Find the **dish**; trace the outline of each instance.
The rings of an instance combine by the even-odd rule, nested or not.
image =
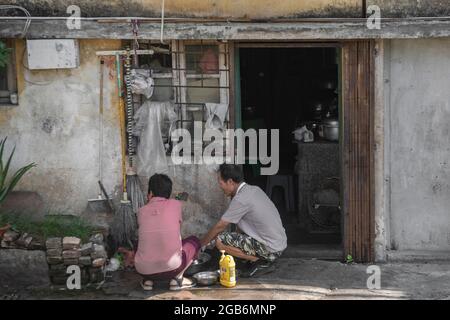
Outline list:
[[[197,282],[197,284],[207,286],[213,285],[217,283],[218,281],[219,276],[219,272],[217,271],[203,271],[205,272],[200,272],[193,275],[193,277]]]

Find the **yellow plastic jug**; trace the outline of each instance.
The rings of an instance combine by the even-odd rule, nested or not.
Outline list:
[[[230,288],[236,286],[236,276],[235,263],[234,258],[230,255],[225,255],[225,251],[221,250],[222,255],[220,259],[219,266],[220,264],[220,281],[221,285],[225,286]]]

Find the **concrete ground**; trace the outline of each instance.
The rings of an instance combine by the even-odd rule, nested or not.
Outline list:
[[[0,290],[0,299],[141,299],[151,300],[196,299],[200,300],[211,299],[229,300],[252,299],[318,300],[325,299],[445,299],[450,300],[450,261],[442,261],[436,262],[379,264],[381,272],[381,289],[367,289],[367,280],[370,275],[366,273],[368,265],[358,264],[345,264],[340,262],[309,259],[282,258],[277,263],[277,270],[272,273],[257,278],[247,279],[238,279],[237,287],[230,289],[217,285],[210,287],[201,287],[178,292],[168,291],[167,284],[161,283],[156,284],[154,290],[150,292],[146,292],[141,289],[139,283],[140,277],[131,271],[114,272],[100,288],[93,287],[70,291],[64,288],[16,290],[3,288],[3,294]]]

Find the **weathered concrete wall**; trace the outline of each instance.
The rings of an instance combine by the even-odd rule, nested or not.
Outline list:
[[[14,289],[22,287],[35,287],[44,288],[50,286],[50,281],[48,273],[48,266],[45,252],[38,250],[3,249],[0,252],[0,286],[14,288]]]
[[[107,40],[103,41],[87,40],[80,40],[80,68],[68,70],[59,70],[31,71],[25,68],[22,59],[24,55],[24,42],[16,40],[19,95],[19,106],[9,107],[0,105],[0,137],[8,136],[8,153],[15,143],[17,148],[11,170],[15,170],[19,167],[34,161],[38,166],[27,173],[18,185],[17,190],[37,192],[41,196],[45,206],[44,211],[54,214],[81,214],[86,208],[87,200],[97,197],[99,190],[97,182],[99,169],[99,61],[94,52],[101,50],[113,50],[121,47],[121,41]],[[171,167],[170,174],[174,181],[174,193],[185,191],[190,194],[189,201],[184,204],[184,219],[183,234],[203,235],[224,211],[227,201],[217,184],[217,177],[213,167],[197,165]],[[104,125],[102,167],[103,182],[108,192],[117,199],[121,196],[120,135],[118,114],[117,83],[114,60],[107,60],[104,69]],[[144,181],[145,191],[147,186]]]
[[[397,1],[389,0],[366,0],[367,6],[372,5],[380,6],[382,18],[401,17],[425,17],[450,16],[450,6],[448,1],[438,0],[395,0]]]
[[[174,183],[173,190],[174,194],[183,191],[189,193],[189,197],[187,202],[183,202],[183,216],[184,222],[182,226],[182,235],[185,236],[191,235],[202,236],[219,220],[227,207],[229,201],[226,198],[218,185],[217,178],[216,167],[211,165],[176,165],[169,168],[169,174],[173,179]]]
[[[18,86],[19,90],[19,106],[8,107],[0,106],[0,136],[8,136],[8,147],[17,146],[12,169],[16,169],[21,166],[34,161],[38,165],[28,173],[18,185],[18,190],[35,191],[41,195],[50,212],[58,213],[77,214],[84,210],[88,199],[96,197],[99,190],[97,182],[99,166],[99,62],[95,54],[96,50],[120,48],[121,41],[99,41],[85,40],[80,42],[80,67],[75,69],[59,70],[31,71],[25,68],[23,61],[25,47],[23,41],[16,41]],[[114,64],[105,66],[104,109],[103,182],[110,193],[120,182],[120,142],[117,95]]]
[[[165,13],[167,17],[222,17],[245,18],[294,17],[360,17],[362,0],[288,0],[278,1],[275,6],[273,1],[266,0],[171,0],[165,2]],[[48,16],[67,16],[66,9],[69,5],[75,4],[81,8],[82,16],[93,16],[97,17],[112,16],[122,16],[161,17],[162,0],[100,0],[96,1],[88,0],[13,0],[8,2],[12,4],[17,4],[26,8],[35,15]]]
[[[374,187],[375,195],[374,199],[375,235],[374,243],[375,257],[375,261],[385,261],[386,257],[388,228],[389,226],[389,220],[386,214],[386,192],[387,194],[385,168],[386,164],[385,157],[386,155],[385,136],[387,128],[385,125],[386,114],[385,105],[385,98],[386,94],[385,85],[385,70],[384,66],[386,58],[386,41],[382,40],[376,40],[375,45],[374,74],[374,117],[373,121],[374,129]]]
[[[280,17],[286,18],[303,17],[361,17],[363,13],[363,0],[285,0],[274,3],[270,0],[166,0],[165,4],[165,13],[167,17],[199,17],[260,19]],[[73,4],[78,5],[81,9],[82,16],[87,17],[128,16],[153,17],[161,17],[162,0],[100,0],[96,1],[88,0],[9,0],[9,4],[21,5],[30,11],[32,15],[45,16],[67,16],[67,7]],[[450,8],[447,1],[437,0],[367,0],[366,5],[377,4],[381,9],[383,17],[449,16]]]
[[[183,237],[194,235],[200,237],[204,235],[220,218],[228,206],[229,201],[224,195],[218,184],[217,177],[217,171],[218,167],[214,165],[184,164],[180,165],[169,165],[169,172],[167,173],[171,178],[173,182],[173,187],[172,194],[175,195],[181,192],[187,192],[189,195],[187,201],[182,201],[183,213],[183,221],[181,231]],[[141,186],[143,190],[148,190],[148,177],[140,177]]]
[[[439,40],[391,40],[386,73],[386,77],[390,83],[387,111],[387,126],[386,145],[390,155],[385,164],[390,172],[390,211],[390,242],[392,250],[450,250],[450,96],[450,38]]]

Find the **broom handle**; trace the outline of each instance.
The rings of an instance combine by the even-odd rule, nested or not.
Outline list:
[[[122,165],[123,185],[124,200],[128,200],[126,195],[127,191],[126,182],[126,153],[125,151],[126,147],[126,143],[125,141],[126,137],[124,125],[125,124],[125,120],[124,111],[125,113],[124,103],[122,98],[120,98],[119,104],[120,108],[121,138],[121,150],[122,160],[121,167]]]
[[[126,139],[124,126],[125,124],[125,116],[124,112],[125,112],[124,104],[122,94],[121,77],[121,73],[120,58],[119,54],[116,54],[116,60],[117,76],[119,95],[119,118],[120,122],[121,154],[121,162],[123,182],[123,200],[127,200],[126,176],[125,147],[126,149],[125,140]]]

